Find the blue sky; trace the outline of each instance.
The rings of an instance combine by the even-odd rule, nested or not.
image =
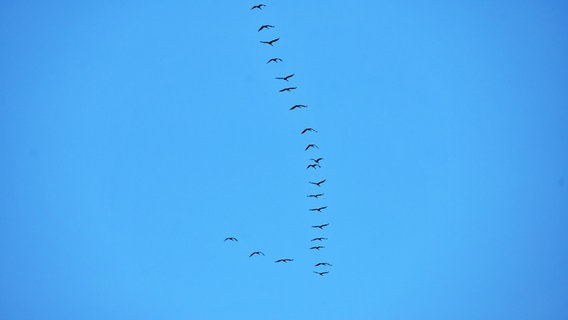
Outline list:
[[[560,1],[381,1],[339,2],[266,1],[263,11],[249,10],[255,2],[207,1],[74,1],[5,1],[0,4],[0,181],[0,319],[566,319],[568,288],[568,93],[567,5]],[[288,83],[273,78],[295,73],[289,84],[299,89],[288,93],[277,92]],[[334,264],[322,278],[313,272],[320,260]],[[319,170],[305,170],[310,157],[325,157]],[[328,237],[321,252],[309,250],[316,236]],[[326,196],[316,200],[305,195],[321,190]],[[291,264],[274,264],[278,258],[295,258]],[[258,42],[280,37],[272,48]],[[280,64],[265,64],[272,56],[284,59]],[[273,29],[256,32],[261,24],[274,24]],[[307,210],[317,206],[329,206],[319,214]],[[316,143],[320,149],[303,151],[307,143]],[[325,230],[311,229],[311,225],[329,223]],[[307,104],[308,108],[290,111],[293,104]],[[237,243],[223,242],[228,235],[239,238]],[[300,135],[306,126],[319,132]],[[307,183],[327,179],[320,188]],[[267,255],[248,258],[257,249]]]

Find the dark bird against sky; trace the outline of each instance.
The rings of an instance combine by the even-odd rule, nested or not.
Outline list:
[[[330,224],[328,223],[325,224],[313,226],[311,227],[313,228],[317,228],[322,229]]]
[[[256,252],[253,252],[248,256],[251,257],[255,255],[264,255],[262,256],[266,255],[264,253],[259,251],[254,251]]]
[[[308,106],[306,105],[298,104],[293,106],[289,109],[292,110],[299,108],[305,108]]]
[[[223,240],[225,241],[229,241],[227,240],[232,241],[238,241],[237,238],[233,237],[228,237]]]
[[[315,132],[317,133],[318,131],[312,128],[306,128],[300,133],[303,134],[307,132]]]
[[[330,272],[326,271],[320,272],[314,271],[314,273],[319,274],[321,276],[322,276],[326,274]]]
[[[292,74],[282,77],[276,77],[275,79],[283,80],[288,81],[288,79],[294,76],[296,74]]]
[[[309,248],[311,249],[320,251],[319,250],[326,247],[323,246],[315,246],[313,247]]]
[[[331,266],[333,265],[326,262],[321,262],[314,265],[317,267],[318,266]]]
[[[257,5],[253,5],[255,6],[251,7],[251,10],[255,9],[259,9],[262,10],[262,7],[267,6],[264,4],[259,4]]]
[[[310,241],[321,241],[326,240],[329,238],[320,237],[316,237],[318,238],[314,238]]]
[[[328,207],[326,206],[324,206],[322,207],[309,209],[309,211],[316,211],[320,212]]]
[[[318,199],[316,198],[320,197],[324,195],[324,193],[320,193],[316,194],[311,194],[306,197],[312,197]]]
[[[272,46],[274,42],[278,41],[281,38],[275,38],[275,39],[268,41],[261,41],[259,42],[264,43]]]
[[[283,262],[285,263],[293,261],[295,259],[284,258],[286,259],[279,259],[274,262],[277,263]]]
[[[308,183],[313,184],[319,186],[317,187],[322,186],[320,185],[326,181],[326,179],[325,179],[323,180],[322,180],[318,182],[311,182],[311,181]]]
[[[277,58],[272,58],[268,60],[267,64],[271,62],[273,62],[277,63],[282,61],[282,59],[280,58],[275,57]]]
[[[307,145],[305,149],[306,151],[310,148],[316,148],[320,149],[319,148],[317,145],[313,144],[308,144],[310,145]]]
[[[258,30],[258,32],[262,31],[264,29],[275,28],[273,27],[275,26],[271,25],[265,24],[267,25],[262,25]]]
[[[320,158],[322,157],[315,159],[314,158],[310,158],[310,160],[314,161],[314,162],[319,164],[319,161],[323,160],[325,158]]]
[[[285,92],[285,91],[289,92],[293,90],[297,89],[297,87],[288,87],[284,88],[278,91],[281,92]]]

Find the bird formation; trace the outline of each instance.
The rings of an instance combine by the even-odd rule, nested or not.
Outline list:
[[[308,163],[306,169],[314,169],[312,171],[322,168],[321,161],[325,159],[321,157],[308,158],[311,163]],[[272,29],[276,29],[276,26],[269,24],[261,24],[256,32],[270,33]],[[300,131],[300,135],[309,137],[319,132],[310,126]],[[269,40],[260,40],[259,42],[273,47],[277,47],[277,42],[282,39],[279,37],[275,37]],[[329,207],[320,205],[307,209],[311,212],[316,212],[318,217],[322,217],[321,213]],[[304,149],[304,151],[309,153],[316,152],[321,148],[314,143],[308,143]],[[277,80],[282,80],[290,83],[297,74],[292,73],[282,76],[273,77]],[[277,91],[283,93],[291,94],[299,88],[296,86],[287,86]],[[308,200],[320,202],[325,193],[313,193],[306,196],[315,200]],[[318,224],[310,227],[319,230],[313,232],[321,232],[330,225],[329,223]],[[271,57],[265,64],[274,64],[283,62],[284,60],[278,57]],[[326,179],[315,181],[308,181],[309,184],[319,188],[326,182]],[[253,5],[249,10],[256,11],[262,11],[268,5],[262,4]],[[308,106],[303,104],[296,104],[288,109],[292,111],[308,108]],[[329,262],[316,262],[313,267],[319,268],[332,266]],[[319,236],[310,240],[311,243],[315,241],[322,243],[329,239],[326,237]],[[291,258],[280,258],[274,261],[276,263],[286,263],[295,261]],[[318,252],[326,247],[319,244],[308,248],[310,250]],[[253,251],[249,256],[249,258],[264,256],[265,254],[260,251]],[[323,277],[330,272],[317,270],[312,272]],[[238,240],[234,237],[226,237],[225,241],[237,242]]]

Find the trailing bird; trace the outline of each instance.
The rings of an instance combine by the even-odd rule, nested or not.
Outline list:
[[[256,252],[253,252],[248,256],[251,257],[255,255],[263,255],[264,257],[264,253],[259,251],[254,251]]]
[[[310,209],[308,210],[311,211],[316,211],[320,212],[328,207],[326,206],[324,206],[322,207]]]
[[[287,87],[285,88],[284,88],[280,90],[279,91],[279,92],[283,92],[287,91],[289,92],[293,90],[297,89],[297,87]]]
[[[237,238],[233,237],[228,237],[223,240],[225,241],[229,240],[232,241],[238,241]]]
[[[323,246],[316,246],[309,248],[311,249],[318,250],[318,251],[322,248],[326,248]]]
[[[313,273],[319,274],[321,276],[326,275],[324,274],[330,273],[328,271],[320,272],[313,271],[315,272]]]
[[[326,240],[329,238],[320,237],[316,237],[318,238],[314,238],[310,241],[321,241]]]
[[[325,224],[313,226],[311,227],[313,228],[317,228],[322,229],[330,224],[328,223]]]
[[[317,133],[318,131],[312,128],[306,128],[300,133],[303,134],[307,132],[315,132]]]
[[[280,38],[275,38],[275,39],[268,41],[259,41],[262,43],[268,44],[272,46],[274,42],[278,41]]]
[[[293,261],[295,259],[284,258],[286,259],[279,259],[274,262],[277,263],[283,262],[285,263]]]
[[[294,76],[296,74],[292,74],[288,75],[284,77],[276,77],[275,79],[283,80],[288,81],[288,79]]]
[[[327,180],[325,179],[323,180],[322,180],[318,182],[311,182],[311,181],[308,183],[313,184],[318,186],[318,187]]]
[[[318,194],[311,194],[306,196],[308,197],[312,197],[317,199],[319,197],[324,195],[324,193],[320,193]]]
[[[264,29],[275,28],[273,27],[275,26],[271,25],[265,24],[267,25],[262,25],[258,30],[258,32],[262,31]]]
[[[292,110],[299,108],[305,108],[308,106],[306,105],[298,104],[293,106],[289,109]]]
[[[254,5],[253,8],[252,6],[250,10],[257,9],[258,9],[262,10],[262,6],[263,7],[267,5],[260,3],[262,4]]]
[[[314,265],[317,267],[318,266],[331,266],[333,265],[326,262],[321,262]]]
[[[316,169],[316,167],[322,168],[321,167],[321,166],[316,163],[312,164],[309,164],[306,169],[307,169],[311,168]]]
[[[319,148],[317,145],[313,144],[308,144],[310,145],[307,145],[305,149],[306,151],[310,148],[316,148],[320,149]]]
[[[272,58],[268,60],[267,64],[271,62],[273,62],[277,63],[282,61],[282,59],[278,58]]]
[[[314,161],[314,162],[319,164],[319,161],[323,160],[325,158],[320,158],[322,157],[315,159],[314,158],[310,158],[310,160]]]

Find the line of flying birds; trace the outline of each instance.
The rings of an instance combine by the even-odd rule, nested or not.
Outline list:
[[[320,162],[325,159],[321,157],[316,157],[308,159],[312,162],[307,165],[306,169],[316,169],[321,168]],[[258,32],[270,30],[275,28],[275,26],[270,24],[263,24],[258,28]],[[283,76],[275,77],[275,79],[289,82],[295,75],[294,73]],[[275,43],[279,41],[281,37],[277,37],[273,39],[264,41],[259,42],[273,47]],[[326,178],[318,181],[308,181],[308,183],[317,187],[320,187],[326,182]],[[316,212],[320,213],[324,210],[328,208],[328,206],[319,206],[309,209],[310,212]],[[302,135],[310,133],[318,133],[318,131],[313,128],[309,127],[302,130],[300,133]],[[310,143],[305,147],[304,151],[316,150],[320,148],[316,144]],[[249,254],[249,258],[264,256],[266,255],[261,251],[254,251]],[[277,57],[273,57],[268,60],[266,64],[283,62],[283,59]],[[290,92],[298,88],[295,86],[290,86],[279,89],[279,92]],[[295,261],[291,258],[281,258],[274,261],[276,263],[286,263]],[[310,226],[314,229],[324,230],[330,223],[322,223],[324,224]],[[262,4],[253,5],[250,9],[256,11],[261,10],[268,5]],[[306,108],[309,106],[302,104],[294,104],[289,110],[293,110]],[[318,262],[313,265],[316,267],[329,267],[333,265],[326,262]],[[307,197],[317,199],[324,196],[324,193],[315,193],[311,194],[308,194]],[[316,237],[310,240],[312,242],[322,242],[329,239],[325,237]],[[309,248],[310,250],[319,251],[326,247],[322,245],[316,245]],[[312,271],[316,274],[322,276],[329,273],[329,271]],[[234,237],[227,237],[224,241],[238,242],[238,239]]]

